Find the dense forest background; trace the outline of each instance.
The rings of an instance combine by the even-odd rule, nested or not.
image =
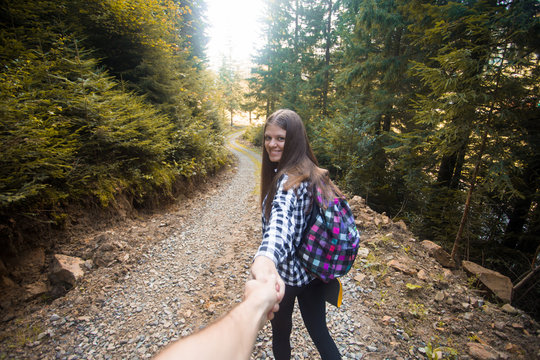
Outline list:
[[[91,0],[1,1],[0,22],[1,151],[0,166],[0,232],[3,257],[13,255],[36,240],[35,228],[61,227],[68,217],[66,206],[76,203],[110,208],[121,195],[134,205],[142,207],[168,197],[191,179],[212,173],[228,161],[223,146],[222,124],[218,115],[219,100],[218,91],[212,76],[205,68],[205,38],[202,14],[205,5],[196,0],[181,1],[143,0],[119,1]]]
[[[248,99],[255,100],[258,111],[268,114],[277,108],[286,107],[296,110],[304,119],[321,166],[329,169],[342,187],[351,193],[363,196],[371,207],[396,219],[404,219],[420,238],[437,241],[458,259],[467,258],[504,273],[516,282],[535,268],[538,273],[538,252],[540,244],[540,102],[539,94],[540,6],[536,0],[429,1],[417,0],[276,0],[268,2],[264,21],[265,45],[258,53],[250,81]],[[537,276],[535,299],[540,295]]]
[[[467,258],[508,275],[515,283],[536,269],[540,242],[540,101],[539,96],[540,6],[537,0],[477,0],[463,1],[377,0],[268,0],[262,24],[264,37],[246,86],[239,85],[240,78],[229,58],[216,75],[207,69],[204,7],[204,0],[0,0],[0,147],[0,244],[3,256],[11,256],[36,241],[35,228],[61,227],[69,220],[68,207],[73,204],[110,208],[121,195],[140,208],[172,196],[188,182],[213,173],[228,161],[223,145],[223,130],[234,112],[243,111],[263,117],[279,108],[290,108],[302,115],[321,166],[329,169],[344,191],[363,196],[373,209],[405,221],[419,237],[439,242],[457,259]],[[531,291],[540,296],[539,278],[528,282],[518,300]],[[260,141],[260,128],[252,131]]]

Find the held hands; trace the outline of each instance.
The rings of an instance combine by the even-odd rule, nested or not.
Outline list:
[[[278,292],[278,296],[279,302],[282,300],[285,292],[285,284],[279,275],[276,269],[274,262],[270,258],[263,256],[259,256],[255,258],[255,259],[251,267],[251,274],[254,280],[262,280],[268,278],[273,275],[275,276],[276,286],[276,291]]]
[[[258,294],[259,298],[266,297],[269,302],[264,303],[267,314],[267,319],[270,320],[274,317],[274,313],[279,310],[279,303],[283,298],[285,290],[285,285],[278,273],[272,260],[263,256],[258,256],[254,261],[251,268],[252,279],[246,283],[245,296],[246,301],[248,297],[253,292]]]
[[[273,317],[275,312],[279,310],[279,304],[278,293],[275,288],[275,279],[273,275],[272,276],[263,280],[257,280],[253,279],[248,281],[245,286],[244,295],[244,302],[253,306],[253,308],[257,309],[260,314],[260,320],[258,325],[259,329],[263,326],[266,320],[271,320]]]
[[[263,327],[266,321],[273,318],[274,312],[278,311],[281,299],[279,291],[284,287],[279,287],[280,280],[275,274],[271,273],[267,276],[259,276],[255,279],[249,280],[245,285],[243,301],[221,318],[204,329],[180,340],[175,342],[158,354],[156,360],[190,359],[249,359],[259,330]]]

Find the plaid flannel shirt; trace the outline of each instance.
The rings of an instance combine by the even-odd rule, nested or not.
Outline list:
[[[286,284],[293,286],[302,286],[307,284],[315,278],[306,272],[296,256],[296,250],[300,243],[303,232],[307,224],[307,217],[306,213],[311,200],[311,196],[308,190],[308,182],[303,182],[296,188],[285,191],[283,187],[289,177],[285,174],[278,181],[276,194],[272,203],[270,218],[266,221],[263,212],[262,221],[262,229],[263,237],[262,242],[255,256],[265,256],[273,260],[276,265],[277,271]]]

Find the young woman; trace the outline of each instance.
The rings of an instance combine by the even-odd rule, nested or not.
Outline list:
[[[307,216],[310,212],[312,185],[321,188],[324,198],[329,199],[342,195],[329,179],[327,171],[320,168],[310,146],[302,120],[293,110],[281,109],[269,116],[264,127],[264,145],[262,158],[261,185],[261,199],[263,230],[263,240],[255,257],[251,270],[253,277],[258,280],[276,274],[278,281],[276,285],[282,299],[272,321],[274,358],[278,360],[289,359],[291,354],[290,337],[294,304],[297,298],[304,323],[323,360],[342,358],[329,332],[326,323],[325,301],[323,297],[323,282],[306,272],[295,255],[307,222]]]

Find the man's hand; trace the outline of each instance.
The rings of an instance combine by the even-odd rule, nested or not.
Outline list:
[[[278,293],[275,286],[276,282],[275,276],[271,274],[271,276],[262,280],[250,280],[245,284],[244,301],[248,304],[261,309],[266,316],[261,319],[259,329],[263,326],[265,321],[273,318],[275,312],[279,310],[279,304]]]
[[[273,319],[273,313],[279,309],[279,293],[277,287],[278,280],[274,273],[266,277],[250,280],[246,283],[244,291],[244,300],[219,320],[196,333],[175,342],[159,353],[156,360],[196,359],[205,360],[221,359],[228,360],[249,359],[259,330],[262,328],[267,319]]]

